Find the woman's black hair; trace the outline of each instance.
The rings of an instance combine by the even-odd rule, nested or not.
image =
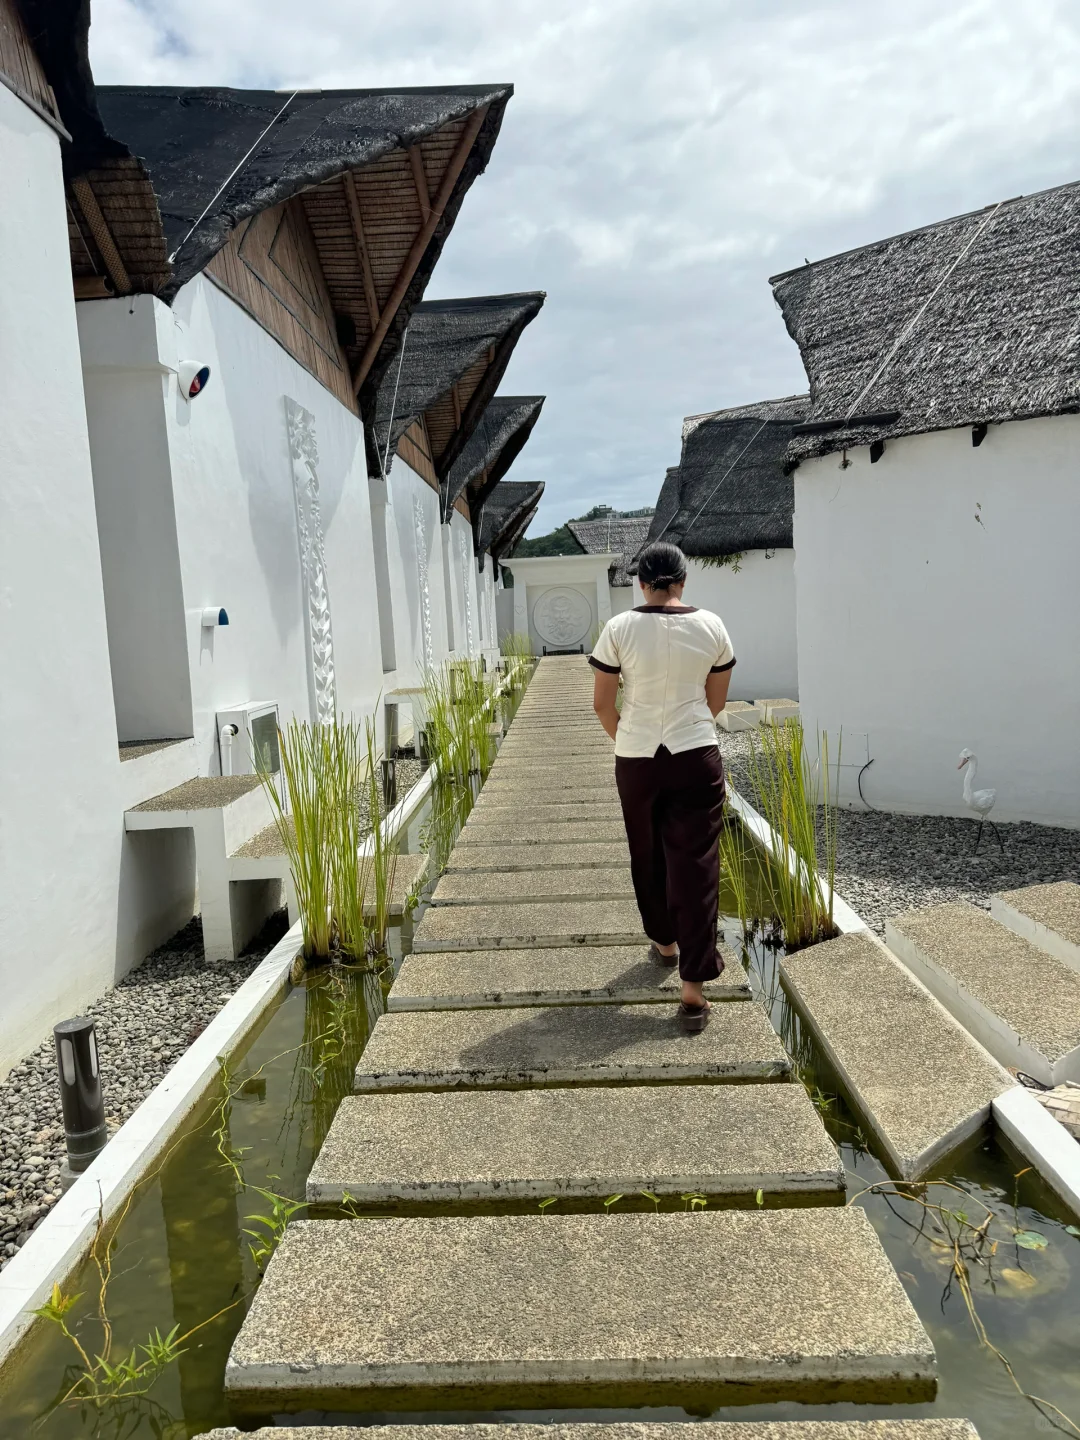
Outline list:
[[[637,557],[637,574],[640,585],[656,590],[668,589],[671,585],[685,582],[687,574],[686,558],[678,546],[670,542],[658,541],[645,546]]]

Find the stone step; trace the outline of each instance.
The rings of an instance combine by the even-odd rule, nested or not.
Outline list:
[[[234,1342],[225,1373],[225,1393],[235,1413],[522,1408],[580,1405],[687,1404],[713,1394],[719,1403],[792,1400],[921,1400],[934,1395],[937,1368],[934,1349],[864,1212],[858,1207],[703,1213],[503,1216],[298,1221],[287,1228]]]
[[[521,813],[530,813],[540,809],[547,810],[563,806],[568,813],[586,809],[603,813],[604,807],[620,806],[618,794],[613,779],[601,785],[549,789],[540,781],[533,780],[524,784],[489,789],[485,784],[473,808],[473,814],[482,815],[495,810],[512,810]]]
[[[579,787],[614,786],[615,770],[610,760],[581,765],[565,763],[557,757],[545,756],[532,763],[495,763],[484,784],[484,793],[496,790],[517,790],[540,784],[547,790],[574,789]]]
[[[573,869],[529,871],[514,871],[507,873],[455,873],[441,876],[432,896],[433,905],[485,905],[542,902],[600,901],[633,897],[634,891],[628,866],[622,869]]]
[[[534,1424],[530,1423],[467,1425],[442,1424],[436,1425],[413,1424],[355,1427],[290,1427],[289,1440],[980,1440],[971,1422],[961,1419],[889,1419],[866,1421],[804,1420],[776,1421],[638,1422]],[[278,1428],[242,1432],[231,1428],[207,1431],[199,1440],[283,1440]]]
[[[649,958],[648,948],[640,946],[580,946],[544,949],[512,949],[413,953],[404,959],[388,995],[387,1008],[391,1011],[599,1003],[650,1003],[679,1001],[682,990],[677,968],[661,966]],[[739,959],[730,953],[720,979],[706,983],[705,992],[711,999],[750,999],[748,980]]]
[[[457,843],[447,862],[446,873],[511,872],[566,868],[569,862],[577,869],[600,868],[621,868],[629,865],[629,848],[624,838],[618,841],[575,844],[569,855],[566,844],[496,845]]]
[[[560,738],[558,752],[559,758],[588,757],[603,755],[614,757],[614,744],[604,733],[581,732],[573,735],[567,734]],[[500,759],[524,758],[535,759],[542,753],[541,744],[535,737],[523,735],[519,738],[508,734],[500,746],[498,754]]]
[[[713,1196],[839,1195],[846,1183],[839,1157],[802,1085],[640,1087],[390,1094],[348,1097],[342,1102],[306,1184],[308,1204],[341,1204],[347,1197],[367,1207],[399,1203],[438,1205],[545,1199],[578,1200],[641,1193],[678,1197],[689,1192]]]
[[[452,905],[432,907],[425,912],[414,934],[413,951],[418,952],[433,950],[470,950],[494,948],[540,948],[569,945],[612,944],[639,944],[645,939],[637,906],[630,899],[604,901],[582,900],[571,902]]]
[[[511,814],[474,821],[472,816],[458,835],[457,845],[505,845],[509,846],[566,845],[625,842],[625,829],[620,815],[576,820],[531,821],[525,826]]]
[[[1015,1067],[1052,1087],[1069,1080],[1080,1080],[1080,972],[1002,925],[986,912],[964,901],[903,914],[886,920],[886,939],[890,948],[964,1026],[1003,1065]]]
[[[991,914],[998,922],[1080,972],[1080,884],[1067,881],[1031,886],[1002,893],[991,897]]]
[[[787,991],[884,1152],[891,1170],[900,1178],[914,1179],[987,1122],[992,1101],[1015,1082],[883,945],[863,931],[810,947],[781,960],[781,975]]]
[[[527,1086],[554,1086],[786,1080],[792,1066],[761,1006],[746,1003],[718,1006],[704,1032],[685,1035],[671,1005],[570,1005],[514,1010],[499,1008],[384,1013],[377,1021],[356,1070],[355,1089],[359,1092],[417,1090],[521,1088]]]
[[[513,806],[475,805],[467,823],[473,826],[514,824],[520,829],[530,829],[537,825],[552,823],[567,825],[591,823],[596,820],[621,820],[622,810],[616,795],[609,800],[595,801],[587,805],[550,803],[518,804]]]

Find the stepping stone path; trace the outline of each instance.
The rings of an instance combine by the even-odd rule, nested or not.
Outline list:
[[[735,1421],[675,1423],[637,1422],[537,1424],[431,1425],[405,1425],[363,1427],[298,1427],[289,1429],[289,1440],[979,1440],[972,1423],[961,1419],[860,1421]],[[230,1428],[211,1431],[201,1440],[282,1440],[280,1429],[271,1429],[243,1432]]]
[[[788,992],[899,1176],[908,1180],[923,1175],[935,1161],[987,1122],[992,1101],[1013,1085],[1013,1078],[987,1053],[884,946],[865,931],[844,936],[782,958],[781,975]]]
[[[964,901],[904,914],[886,921],[887,945],[950,1011],[1005,1066],[1016,1067],[1051,1088],[1067,1080],[1080,1081],[1080,971],[997,921],[992,915]]]
[[[720,1404],[798,1400],[927,1400],[936,1388],[934,1350],[862,1209],[837,1206],[844,1182],[837,1154],[735,957],[710,991],[716,1003],[705,1031],[687,1036],[676,1020],[677,974],[651,961],[628,880],[626,844],[614,783],[613,747],[591,716],[592,673],[583,657],[541,660],[479,801],[464,827],[356,1070],[357,1095],[343,1102],[309,1180],[311,1202],[404,1210],[392,1219],[311,1219],[289,1225],[234,1344],[224,1380],[230,1403],[249,1419],[289,1412]],[[364,1431],[364,1440],[679,1440],[975,1440],[965,1421],[830,1424],[810,1420],[775,1424],[514,1426],[407,1426]],[[290,1430],[291,1435],[350,1440],[351,1430]],[[690,1214],[708,1196],[723,1204]]]

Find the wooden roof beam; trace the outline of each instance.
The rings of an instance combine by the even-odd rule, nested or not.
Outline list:
[[[72,189],[117,293],[130,294],[133,288],[125,266],[110,230],[89,182],[83,176],[72,181]]]
[[[461,427],[462,411],[459,386],[458,382],[454,381],[451,390],[451,396],[453,407],[454,418],[456,427]]]
[[[428,221],[431,211],[431,202],[421,145],[418,143],[409,147],[407,151],[423,224]]]
[[[407,291],[466,163],[487,114],[488,106],[482,106],[470,116],[446,170],[428,215],[417,234],[386,301],[380,318],[365,348],[353,378],[354,391],[358,393],[372,366],[393,319]]]
[[[379,325],[380,313],[372,268],[364,228],[359,196],[357,192],[353,173],[347,170],[342,176],[349,209],[351,225],[361,268],[364,293],[372,331]]]

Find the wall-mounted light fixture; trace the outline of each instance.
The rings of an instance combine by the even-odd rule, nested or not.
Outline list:
[[[209,381],[211,372],[209,366],[199,361],[186,360],[179,363],[177,372],[181,392],[185,399],[190,401],[203,392]]]
[[[211,606],[203,609],[201,613],[201,625],[205,628],[212,628],[220,626],[227,626],[230,622],[225,607]]]

